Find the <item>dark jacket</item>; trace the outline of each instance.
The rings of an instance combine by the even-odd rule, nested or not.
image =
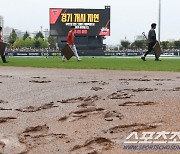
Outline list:
[[[156,42],[156,34],[154,29],[151,29],[148,34],[148,43],[152,43]]]

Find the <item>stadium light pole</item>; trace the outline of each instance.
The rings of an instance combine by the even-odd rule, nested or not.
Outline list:
[[[160,43],[160,39],[161,27],[161,0],[159,0],[159,16],[158,29],[158,40]]]

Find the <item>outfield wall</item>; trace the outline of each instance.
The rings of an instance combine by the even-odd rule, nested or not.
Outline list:
[[[79,56],[114,56],[119,57],[117,56],[121,57],[134,56],[140,56],[144,53],[140,52],[97,52],[91,51],[87,52],[79,51]],[[15,56],[26,57],[39,57],[43,56],[41,57],[56,56],[61,56],[61,53],[59,52],[48,52],[46,51],[42,52],[44,51],[38,52],[20,52],[16,51],[18,52],[5,52],[6,56],[10,56],[17,57]],[[178,51],[174,52],[163,52],[162,56],[180,56],[180,52]]]

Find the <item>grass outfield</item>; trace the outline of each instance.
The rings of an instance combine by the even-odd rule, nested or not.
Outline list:
[[[93,58],[83,57],[81,62],[77,62],[75,58],[73,58],[69,61],[63,62],[62,63],[61,58],[33,58],[16,58],[12,57],[14,58],[8,58],[9,63],[2,64],[4,63],[0,62],[0,66],[8,66],[27,67],[31,67],[52,68],[63,68],[84,69],[102,69],[123,70],[130,70],[137,71],[141,70],[146,71],[174,71],[179,72],[180,70],[180,59],[178,58],[170,58],[162,58],[161,57],[162,61],[154,61],[154,58],[147,58],[147,61],[142,61],[139,57],[133,58],[105,58],[97,57]]]

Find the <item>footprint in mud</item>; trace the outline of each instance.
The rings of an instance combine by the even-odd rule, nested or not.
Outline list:
[[[26,149],[26,145],[23,144],[19,142],[19,141],[17,136],[13,136],[7,135],[9,136],[2,136],[1,134],[0,139],[0,153],[3,154],[25,154],[27,152]]]
[[[58,133],[60,134],[55,133],[47,134],[34,135],[34,134],[32,135],[31,133],[30,135],[26,133],[21,133],[23,134],[20,134],[18,138],[19,138],[19,142],[22,144],[25,144],[26,146],[26,153],[27,153],[32,149],[42,145],[45,146],[47,144],[51,143],[56,140],[60,141],[58,140],[60,139],[66,139],[62,142],[66,142],[70,140],[68,139],[66,134],[62,134]]]
[[[126,102],[118,105],[121,106],[139,106],[150,105],[154,105],[158,103],[152,102]]]
[[[49,128],[46,124],[44,125],[32,127],[25,128],[27,129],[22,133],[26,133],[39,132],[46,132],[50,129]]]
[[[152,79],[155,81],[174,81],[171,79]]]
[[[162,83],[158,83],[155,85],[164,85]]]
[[[106,96],[110,99],[124,99],[131,98],[133,95],[134,97],[134,95],[126,93],[127,92],[122,91],[118,91],[114,93],[111,93],[113,94]]]
[[[6,75],[0,75],[0,77],[11,78],[14,76]]]
[[[105,133],[112,133],[127,132],[131,132],[136,131],[134,132],[145,131],[150,129],[154,129],[163,124],[161,123],[163,122],[153,122],[155,123],[151,123],[141,124],[137,123],[126,125],[119,125],[111,128],[107,130],[102,131]]]
[[[81,109],[70,113],[68,114],[70,115],[62,117],[57,121],[63,121],[67,120],[70,121],[74,121],[84,118],[88,117],[88,116],[93,114],[102,113],[100,112],[105,110],[102,108],[90,107],[88,108]]]
[[[5,145],[6,145],[2,139],[0,139],[0,154],[4,153],[4,149]]]
[[[18,119],[14,117],[0,117],[0,123],[9,122],[7,121]]]
[[[136,78],[134,79],[118,79],[121,81],[127,81],[125,82],[130,81],[152,81],[150,79],[138,78],[140,79]]]
[[[138,88],[136,89],[123,89],[126,91],[138,92],[147,91],[155,91],[159,89],[146,88]],[[121,90],[120,89],[120,91],[121,91]],[[118,90],[118,92],[119,92],[119,91]]]
[[[46,124],[44,125],[39,126],[31,127],[26,128],[26,130],[18,136],[19,142],[26,145],[26,150],[27,152],[31,150],[33,148],[37,147],[37,146],[45,144],[50,143],[55,140],[58,139],[60,139],[67,138],[66,135],[66,134],[49,133],[48,135],[49,128]]]
[[[169,91],[180,91],[180,87],[175,87],[177,88],[170,89]]]
[[[101,96],[95,95],[93,96],[89,96],[84,99],[84,102],[93,102],[97,100],[101,99]]]
[[[83,154],[85,150],[86,151],[89,151],[90,152],[85,152],[88,153],[93,154],[97,154],[97,153],[102,151],[103,150],[108,150],[112,149],[113,145],[113,143],[110,139],[102,137],[95,137],[86,141],[85,142],[83,145],[76,145],[70,150],[73,151],[82,150]],[[93,149],[93,151],[90,151],[89,150],[89,149]]]
[[[80,83],[87,83],[85,84],[90,83],[97,83],[103,85],[109,84],[109,83],[102,81],[93,80],[91,81],[87,81],[77,82]]]
[[[34,112],[43,110],[50,109],[55,107],[59,107],[55,105],[54,106],[54,102],[50,102],[50,103],[42,105],[43,106],[38,107],[30,106],[23,108],[15,109],[16,111],[25,112]]]
[[[9,102],[2,100],[1,100],[0,101],[0,105],[1,103],[4,104]]]
[[[84,101],[84,102],[77,106],[77,107],[81,108],[85,108],[92,107],[96,106],[94,102],[90,101]]]
[[[1,81],[0,83],[2,83]]]
[[[76,111],[70,113],[75,114],[83,114],[90,113],[98,111],[102,111],[105,109],[101,108],[91,107],[89,108],[83,109]]]
[[[124,81],[122,82],[121,83],[121,84],[128,85],[129,85],[129,82],[128,81]]]
[[[87,81],[77,82],[80,83],[97,83],[99,81],[95,80],[91,80],[93,81]]]
[[[98,90],[102,90],[104,88],[98,87],[92,87],[91,90],[98,91]]]
[[[63,121],[61,122],[66,121],[70,122],[79,120],[87,117],[87,115],[68,115],[70,116],[65,116],[61,117],[58,121]]]
[[[5,111],[9,110],[13,110],[11,109],[9,109],[1,107],[0,106],[0,110],[7,110]]]
[[[110,84],[109,83],[102,81],[100,81],[99,84],[104,85]]]
[[[36,80],[32,80],[28,82],[37,83],[48,83],[52,81],[48,81],[42,80],[40,81]]]
[[[56,102],[65,103],[78,103],[84,100],[86,98],[84,97],[76,97],[78,98],[73,98],[59,101]]]
[[[104,119],[107,121],[112,121],[116,119],[117,119],[121,120],[124,116],[122,114],[115,111],[107,111],[109,112],[105,113]]]
[[[85,106],[94,102],[97,100],[101,99],[101,97],[97,95],[93,95],[95,96],[81,97],[73,98],[60,101],[56,101],[62,103],[82,103],[80,102],[86,103],[81,105],[83,106],[84,105]]]
[[[33,76],[35,77],[31,77],[37,79],[43,78],[47,78],[45,77]]]

